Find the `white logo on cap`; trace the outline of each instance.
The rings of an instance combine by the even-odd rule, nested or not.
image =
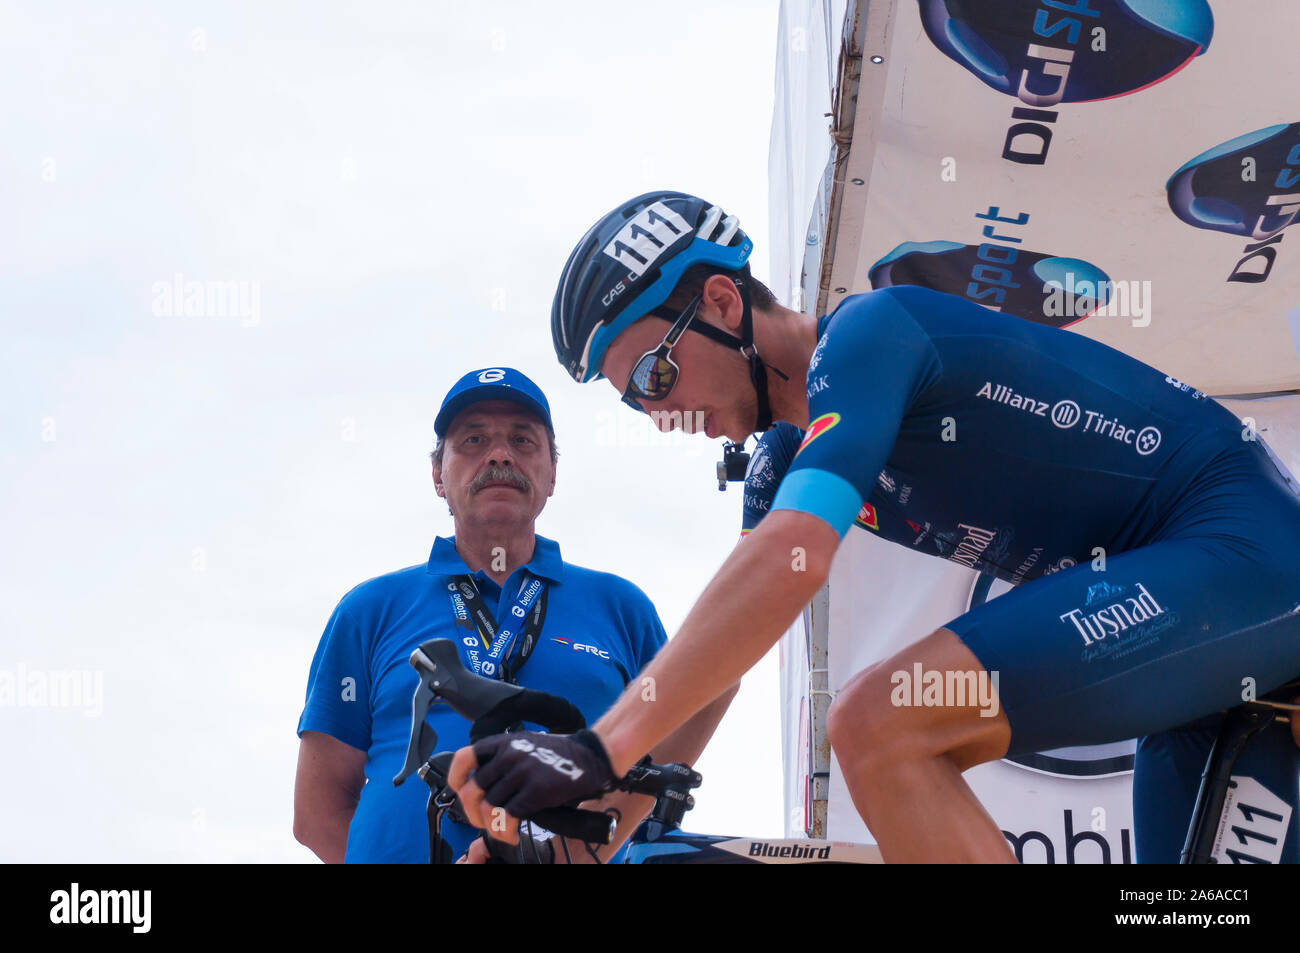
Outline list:
[[[502,381],[505,375],[504,370],[497,368],[484,369],[479,373],[477,378],[480,383],[492,383]]]

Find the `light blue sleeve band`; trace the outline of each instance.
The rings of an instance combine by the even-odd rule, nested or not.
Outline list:
[[[825,521],[843,538],[853,523],[864,501],[856,488],[845,479],[828,471],[809,468],[796,470],[788,474],[781,482],[770,511],[785,509],[808,513]]]

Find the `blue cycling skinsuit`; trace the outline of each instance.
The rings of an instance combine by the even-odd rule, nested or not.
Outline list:
[[[807,374],[810,426],[791,457],[796,430],[788,425],[768,432],[751,462],[747,521],[760,516],[774,476],[780,483],[769,510],[793,509],[820,517],[843,536],[853,524],[892,541],[996,576],[1018,587],[946,624],[988,670],[1000,672],[1000,702],[1011,726],[1010,754],[1141,738],[1134,794],[1166,792],[1138,824],[1138,860],[1177,860],[1200,769],[1212,714],[1241,703],[1247,685],[1260,695],[1300,674],[1300,502],[1294,481],[1254,432],[1207,396],[1118,351],[1079,335],[993,312],[957,297],[906,285],[850,297],[818,323],[818,343]],[[1266,732],[1235,773],[1249,771],[1294,813],[1300,758],[1288,732]],[[1296,861],[1296,823],[1282,822],[1289,830],[1281,851],[1254,844],[1274,859]]]
[[[318,730],[366,753],[365,784],[350,825],[345,860],[350,863],[428,863],[429,841],[425,808],[430,789],[415,776],[396,788],[391,781],[403,765],[411,730],[412,699],[418,676],[407,660],[416,646],[431,638],[475,639],[475,629],[457,620],[447,589],[454,577],[470,573],[450,538],[438,537],[427,562],[362,582],[343,597],[328,623],[311,664],[306,700],[297,731]],[[547,584],[546,618],[535,648],[518,673],[518,685],[568,698],[592,725],[668,639],[653,604],[639,588],[621,577],[562,562],[558,543],[537,535],[534,556],[500,586],[481,570],[470,575],[498,621],[505,618],[519,589],[531,575]],[[437,751],[454,751],[468,744],[469,723],[443,704],[432,707],[426,721],[438,734]],[[455,858],[463,854],[479,831],[446,818],[441,830]]]

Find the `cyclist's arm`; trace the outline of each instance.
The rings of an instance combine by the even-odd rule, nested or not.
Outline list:
[[[368,754],[322,732],[304,731],[301,737],[295,785],[293,830],[295,839],[309,848],[325,863],[343,863],[346,850],[349,826],[365,781],[364,768]]]
[[[640,683],[652,678],[652,695],[635,682],[594,727],[607,749],[617,776],[625,774],[647,750],[652,750],[728,689],[775,644],[826,580],[841,535],[821,518],[793,510],[779,510],[768,515],[743,546],[737,547],[689,613],[679,632],[641,674]]]

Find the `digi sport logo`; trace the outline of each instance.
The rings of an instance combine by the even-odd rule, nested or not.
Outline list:
[[[1168,79],[1207,49],[1213,34],[1213,15],[1205,0],[949,0],[918,0],[923,29],[938,49],[990,87],[1039,109],[1065,102],[1087,102],[1128,95]]]
[[[1286,228],[1300,220],[1300,122],[1270,126],[1224,142],[1191,159],[1172,175],[1166,185],[1169,207],[1179,219],[1197,228],[1224,232],[1250,240],[1227,278],[1228,282],[1255,284],[1267,281],[1274,266]]]
[[[981,305],[1033,322],[1060,328],[1069,326],[1108,304],[1113,283],[1102,269],[1086,261],[1002,245],[966,245],[951,241],[903,242],[871,266],[868,277],[873,289],[905,285],[914,285],[962,297]],[[1065,290],[1068,294],[1068,307],[1053,307]]]
[[[1194,227],[1220,231],[1257,241],[1269,239],[1300,219],[1300,122],[1270,126],[1221,143],[1190,160],[1172,175],[1166,184],[1167,198],[1171,209],[1178,218]]]

